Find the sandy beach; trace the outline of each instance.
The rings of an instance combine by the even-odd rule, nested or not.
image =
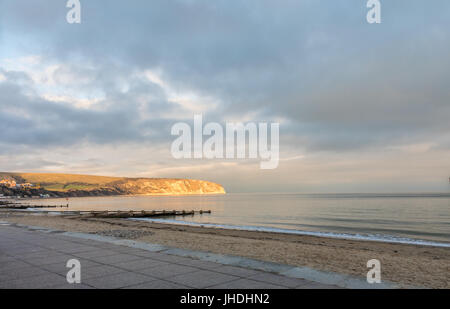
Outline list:
[[[138,240],[144,242],[160,244],[179,248],[234,255],[297,266],[306,266],[321,270],[330,271],[362,277],[366,276],[367,271],[366,262],[371,259],[377,259],[381,261],[382,273],[382,279],[407,285],[432,288],[450,288],[450,248],[443,248],[424,246],[338,239],[330,238],[275,233],[232,230],[133,221],[121,219],[104,219],[82,218],[73,216],[67,217],[16,211],[0,210],[0,220],[9,222],[50,228],[67,231],[92,233]]]

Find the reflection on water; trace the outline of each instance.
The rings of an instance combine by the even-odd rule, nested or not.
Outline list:
[[[196,215],[192,217],[176,218],[180,220],[202,223],[269,227],[285,229],[321,232],[360,234],[378,234],[429,240],[450,242],[450,195],[446,194],[410,195],[406,194],[398,195],[324,194],[314,195],[296,194],[229,194],[225,195],[181,196],[132,196],[71,198],[69,210],[210,210],[212,214]],[[66,204],[66,199],[53,199],[49,200],[35,200],[32,204],[57,205]]]

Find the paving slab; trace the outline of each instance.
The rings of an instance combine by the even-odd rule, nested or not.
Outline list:
[[[62,284],[53,286],[45,287],[45,289],[82,289],[94,289],[96,288],[83,284],[69,284],[66,283]]]
[[[59,285],[63,285],[67,284],[66,278],[63,276],[51,273],[47,274],[17,279],[6,282],[0,282],[0,289],[10,288],[13,289],[29,289],[44,288]]]
[[[151,281],[149,282],[136,285],[129,286],[124,289],[189,289],[190,287],[182,285],[167,281],[156,279],[158,280]]]
[[[257,281],[248,279],[247,279],[242,278],[237,280],[219,284],[209,287],[209,289],[288,289],[284,286],[282,286],[266,282]]]
[[[232,275],[240,277],[249,277],[255,275],[256,275],[260,272],[255,270],[232,266],[224,265],[222,265],[214,269],[214,271],[221,273]]]
[[[134,255],[121,253],[118,253],[114,255],[95,257],[90,258],[90,260],[100,263],[105,264],[109,264],[113,265],[118,263],[135,261],[138,260],[142,260],[142,258]]]
[[[122,269],[116,267],[105,265],[101,265],[92,267],[86,268],[84,268],[81,273],[81,280],[83,281],[86,279],[105,277],[122,273],[127,272]]]
[[[111,289],[124,288],[129,286],[136,285],[154,280],[155,279],[144,275],[130,272],[123,272],[117,274],[99,277],[94,278],[90,278],[83,280],[83,283],[96,288],[107,289]]]
[[[3,269],[0,273],[0,282],[7,282],[13,280],[24,279],[36,276],[44,275],[52,273],[47,271],[30,265],[30,266],[12,269]]]
[[[86,258],[103,257],[115,255],[117,255],[117,251],[110,250],[106,249],[96,248],[96,250],[92,250],[83,252],[79,252],[73,253],[74,256],[82,258]]]
[[[78,246],[69,247],[64,249],[59,250],[59,251],[70,254],[88,254],[93,252],[97,252],[99,249],[98,247],[85,245],[78,245],[77,243]]]
[[[169,263],[164,265],[138,270],[137,271],[138,273],[147,275],[156,278],[160,278],[160,279],[172,277],[176,275],[191,273],[199,270],[200,269],[184,265],[170,264]]]
[[[158,260],[155,260],[147,258],[140,258],[139,260],[131,261],[127,261],[114,264],[116,267],[121,268],[126,270],[135,271],[151,268],[159,268],[163,266],[169,265],[171,266],[169,263]]]
[[[308,281],[301,279],[291,278],[274,274],[260,272],[260,273],[248,277],[248,279],[259,281],[267,283],[271,283],[287,287],[288,288],[294,288],[308,283]]]
[[[40,268],[60,275],[64,275],[65,276],[69,270],[66,265],[67,261],[51,264],[41,265]],[[97,263],[89,260],[82,259],[78,259],[80,263],[82,277],[88,268],[89,270],[90,268],[104,266],[104,264]]]
[[[22,261],[15,260],[13,261],[8,261],[0,264],[0,273],[2,273],[6,271],[14,270],[14,269],[27,267],[30,265]]]
[[[71,259],[75,259],[77,257],[68,255],[64,255],[60,254],[62,255],[57,255],[45,257],[28,259],[23,259],[25,262],[30,264],[40,266],[52,264],[60,264],[65,265],[65,263]]]
[[[38,227],[29,227],[11,224],[0,226],[0,288],[84,289],[99,288],[111,289],[120,288],[151,289],[221,288],[250,289],[309,288],[335,288],[336,286],[323,283],[327,275],[313,273],[320,281],[305,280],[302,276],[311,275],[311,271],[301,268],[231,256],[166,247],[159,245],[142,243],[135,241],[90,234],[62,232]],[[66,277],[69,270],[66,266],[68,259],[78,259],[81,265],[81,284],[68,284]],[[346,276],[337,276],[340,281]],[[283,271],[288,275],[280,275]]]
[[[185,285],[194,288],[207,288],[216,285],[220,284],[225,283],[239,279],[239,277],[218,273],[213,271],[203,270],[198,271],[189,273],[175,276],[167,278],[167,280],[175,283]]]
[[[223,265],[217,263],[206,261],[199,260],[193,259],[189,259],[183,262],[180,262],[180,264],[188,266],[196,267],[202,269],[208,270],[212,270],[218,268]]]
[[[308,282],[307,284],[301,285],[295,288],[298,289],[343,289],[343,287],[341,287],[334,285],[325,284],[312,282]]]
[[[13,257],[4,255],[1,255],[0,258],[0,264],[3,264],[7,262],[13,262],[16,260]]]

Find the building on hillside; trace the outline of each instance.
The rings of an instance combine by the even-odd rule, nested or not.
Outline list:
[[[4,179],[0,181],[0,186],[2,186],[10,188],[16,187],[16,182],[13,180]]]
[[[33,184],[29,183],[25,183],[21,184],[16,184],[16,187],[23,188],[29,188],[33,187]]]

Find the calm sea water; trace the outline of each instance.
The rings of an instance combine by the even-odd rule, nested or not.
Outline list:
[[[211,210],[213,214],[207,214],[163,219],[174,223],[213,226],[241,229],[251,229],[348,238],[357,238],[386,241],[419,243],[450,246],[450,194],[280,194],[230,194],[223,195],[195,196],[133,196],[70,198],[70,210]],[[36,204],[66,204],[65,199],[53,199],[32,201]]]

